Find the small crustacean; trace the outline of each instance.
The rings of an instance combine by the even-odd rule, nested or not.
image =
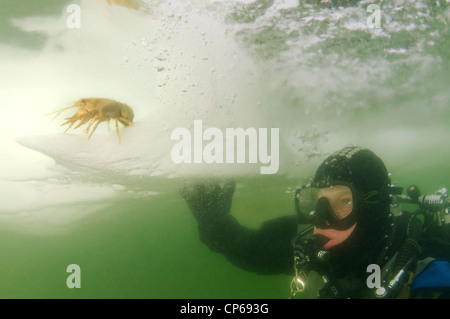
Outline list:
[[[62,112],[73,107],[79,107],[78,112],[72,116],[64,119],[66,120],[61,126],[69,124],[64,133],[68,131],[73,126],[75,122],[80,121],[74,128],[75,129],[90,121],[86,129],[86,133],[89,133],[88,140],[101,122],[107,120],[108,124],[111,119],[115,120],[116,131],[120,142],[120,138],[118,122],[120,122],[125,126],[131,126],[134,116],[133,110],[128,105],[111,99],[101,98],[84,98],[77,101],[72,105],[57,111],[51,114],[56,113],[55,117],[59,115]],[[89,132],[91,128],[93,129]]]
[[[139,2],[135,0],[106,0],[106,1],[109,5],[116,4],[124,6],[130,8],[135,9],[139,9]],[[95,0],[98,2],[103,1],[101,0]]]

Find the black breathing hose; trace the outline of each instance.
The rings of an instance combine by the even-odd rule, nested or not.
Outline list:
[[[376,298],[396,298],[408,277],[407,273],[410,267],[414,265],[417,258],[422,252],[420,245],[418,243],[422,234],[422,225],[419,219],[415,218],[419,211],[413,214],[410,219],[408,225],[406,239],[400,248],[394,265],[392,271],[393,276],[386,286],[376,290]]]
[[[422,225],[420,221],[416,217],[416,212],[411,217],[407,229],[407,237],[405,241],[399,249],[397,259],[395,264],[393,268],[393,272],[397,273],[403,268],[404,268],[409,261],[416,258],[420,255],[421,251],[421,247],[418,243],[422,234]]]

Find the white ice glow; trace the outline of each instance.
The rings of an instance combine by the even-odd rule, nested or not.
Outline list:
[[[313,166],[328,153],[348,144],[358,144],[372,149],[388,162],[401,166],[399,153],[409,156],[418,152],[440,149],[440,158],[448,158],[444,146],[449,123],[434,123],[448,106],[448,94],[438,91],[429,102],[418,93],[410,100],[406,99],[420,89],[435,69],[439,70],[440,57],[421,53],[426,42],[419,41],[406,48],[391,42],[385,47],[379,43],[394,32],[417,31],[427,25],[396,20],[398,16],[383,5],[382,33],[364,30],[367,17],[366,8],[320,8],[295,0],[277,0],[263,12],[249,12],[250,17],[257,13],[262,15],[247,23],[245,19],[227,21],[236,7],[245,13],[245,6],[253,7],[254,0],[242,0],[242,8],[229,0],[147,1],[147,10],[134,10],[119,6],[108,6],[105,1],[81,0],[81,29],[69,29],[66,23],[68,15],[64,7],[58,16],[16,18],[9,22],[29,33],[37,32],[47,35],[46,46],[38,52],[0,43],[0,94],[2,101],[0,123],[0,193],[5,200],[0,201],[0,222],[39,231],[67,225],[114,202],[128,196],[155,196],[161,189],[134,190],[126,182],[135,178],[150,184],[154,179],[201,174],[258,174],[259,165],[175,165],[171,158],[171,133],[176,128],[185,127],[191,130],[194,120],[202,120],[205,127],[228,128],[280,128],[280,175],[301,160]],[[135,114],[134,126],[121,129],[122,144],[118,143],[115,130],[102,123],[89,141],[81,128],[63,134],[62,121],[76,110],[69,110],[52,120],[51,113],[85,97],[103,97],[118,100],[131,106]],[[438,47],[439,31],[430,34]],[[356,41],[361,32],[367,32],[365,41]],[[409,66],[414,69],[409,75]]]
[[[68,14],[64,9],[59,17],[29,17],[11,20],[11,23],[27,32],[41,32],[49,37],[44,49],[38,52],[3,45],[0,55],[0,94],[2,98],[0,185],[3,200],[0,204],[0,214],[5,222],[40,228],[48,226],[49,219],[58,218],[68,224],[79,215],[70,212],[80,210],[80,202],[85,210],[100,200],[106,201],[126,192],[101,181],[105,173],[120,176],[174,176],[184,172],[170,160],[170,134],[173,128],[192,125],[193,119],[198,118],[217,126],[232,126],[236,118],[240,119],[240,125],[244,125],[252,112],[249,101],[256,76],[254,66],[227,34],[220,18],[205,8],[194,10],[189,5],[162,3],[145,12],[88,0],[80,2],[81,12],[81,29],[68,29],[66,22]],[[49,114],[83,97],[107,97],[126,103],[133,107],[135,115],[135,126],[121,129],[122,143],[118,143],[114,130],[109,131],[104,122],[89,141],[81,128],[64,134],[60,125],[65,117],[70,116],[75,109],[69,110],[53,120]],[[72,179],[72,171],[90,171],[90,183]],[[185,172],[202,171],[200,167],[190,168]]]

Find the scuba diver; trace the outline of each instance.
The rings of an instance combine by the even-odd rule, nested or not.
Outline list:
[[[211,250],[224,255],[233,264],[245,270],[263,274],[287,274],[293,276],[290,288],[290,298],[450,298],[450,220],[449,203],[445,188],[434,195],[420,195],[417,187],[411,186],[407,195],[401,195],[401,189],[392,186],[384,162],[370,150],[354,146],[341,149],[324,160],[317,170],[310,184],[299,187],[296,191],[294,201],[297,214],[266,221],[258,230],[242,227],[230,212],[235,185],[232,181],[200,183],[183,187],[181,193],[197,221],[200,238]],[[419,205],[419,209],[413,213],[402,212],[398,204],[405,201]]]

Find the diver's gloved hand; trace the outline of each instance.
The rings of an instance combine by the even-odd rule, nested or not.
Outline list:
[[[213,220],[219,216],[229,214],[231,208],[232,198],[235,189],[235,185],[234,181],[226,181],[224,182],[213,182],[199,183],[182,187],[180,190],[181,195],[183,196],[198,222],[205,222]]]

